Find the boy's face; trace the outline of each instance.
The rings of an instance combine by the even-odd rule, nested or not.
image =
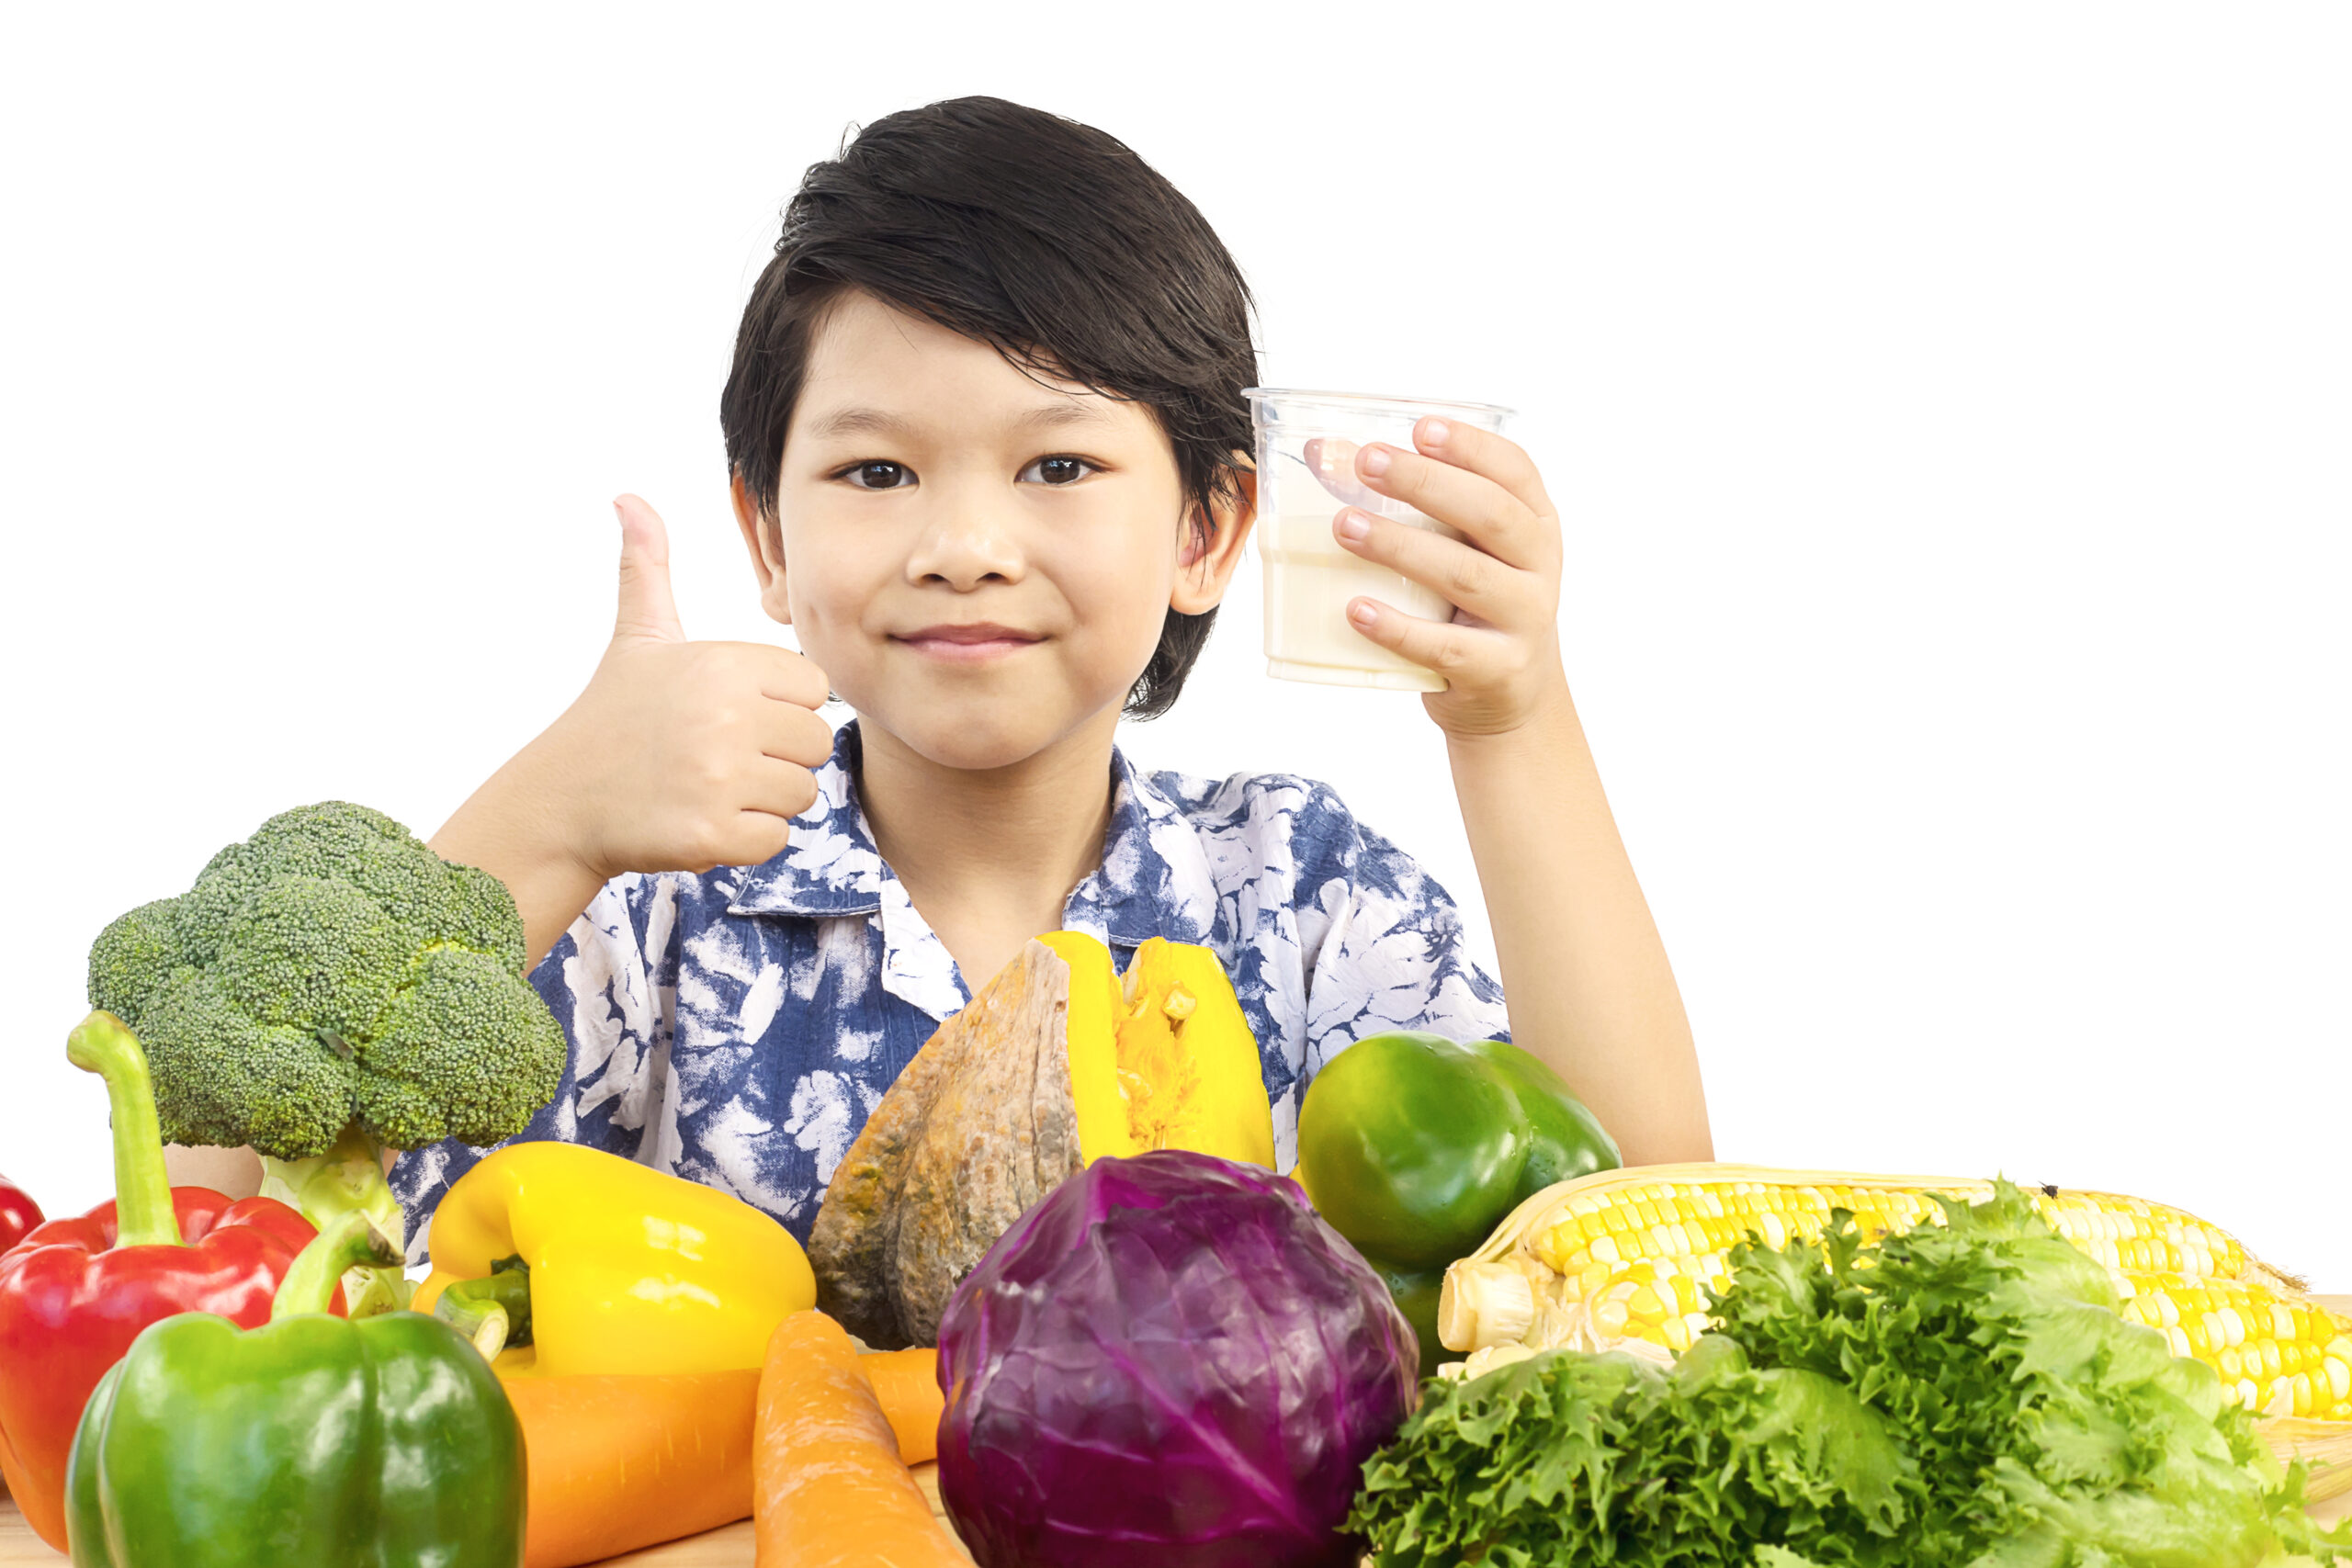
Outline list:
[[[944,766],[984,770],[1015,763],[1093,724],[1107,728],[1155,648],[1167,610],[1198,613],[1216,604],[1238,558],[1250,513],[1211,513],[1216,531],[1204,547],[1188,522],[1170,442],[1147,406],[1107,399],[1069,383],[1038,384],[986,344],[854,292],[840,299],[818,331],[783,454],[775,537],[759,525],[740,488],[736,501],[768,613],[789,625],[843,700],[922,756]]]

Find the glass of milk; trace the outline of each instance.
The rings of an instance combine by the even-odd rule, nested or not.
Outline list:
[[[1346,550],[1333,534],[1334,519],[1344,505],[1459,539],[1459,533],[1408,505],[1364,487],[1355,475],[1355,453],[1367,443],[1381,442],[1412,453],[1414,424],[1425,415],[1498,433],[1511,411],[1498,406],[1336,392],[1254,388],[1244,390],[1252,406],[1258,479],[1257,540],[1264,572],[1264,650],[1272,676],[1325,683],[1426,692],[1445,690],[1444,679],[1372,643],[1347,620],[1346,606],[1354,596],[1372,596],[1410,615],[1450,621],[1453,608],[1440,593]]]

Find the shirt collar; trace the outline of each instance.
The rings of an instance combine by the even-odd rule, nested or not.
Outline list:
[[[1075,888],[1066,906],[1065,927],[1099,934],[1112,945],[1131,947],[1154,935],[1187,943],[1204,943],[1216,920],[1216,897],[1208,854],[1182,806],[1114,746],[1111,761],[1114,792],[1101,866]],[[876,913],[883,908],[885,882],[895,882],[875,844],[854,787],[863,752],[856,719],[841,726],[831,758],[815,773],[819,799],[792,820],[791,839],[782,854],[744,873],[729,902],[730,912],[786,914],[819,918]]]

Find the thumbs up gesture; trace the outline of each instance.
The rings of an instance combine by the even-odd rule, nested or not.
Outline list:
[[[616,502],[623,535],[614,636],[585,691],[533,748],[542,750],[540,778],[565,780],[558,796],[574,855],[601,878],[627,871],[708,870],[719,864],[756,864],[778,853],[788,840],[788,818],[816,802],[813,771],[831,756],[831,727],[815,711],[829,696],[826,676],[797,651],[754,643],[690,641],[681,625],[671,590],[666,529],[645,502],[630,494]]]

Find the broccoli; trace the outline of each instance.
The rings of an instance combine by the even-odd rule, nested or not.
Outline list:
[[[89,955],[90,1005],[123,1018],[146,1046],[164,1137],[187,1145],[251,1145],[265,1158],[264,1193],[293,1203],[322,1228],[345,1211],[363,1210],[397,1238],[403,1221],[382,1172],[382,1148],[414,1148],[452,1137],[481,1146],[512,1136],[557,1092],[568,1051],[560,1028],[522,974],[526,938],[506,886],[484,871],[443,862],[397,822],[363,806],[329,802],[284,812],[213,858],[187,894],[132,908],[100,933]],[[405,1286],[397,1269],[352,1280],[354,1314],[404,1304]]]

